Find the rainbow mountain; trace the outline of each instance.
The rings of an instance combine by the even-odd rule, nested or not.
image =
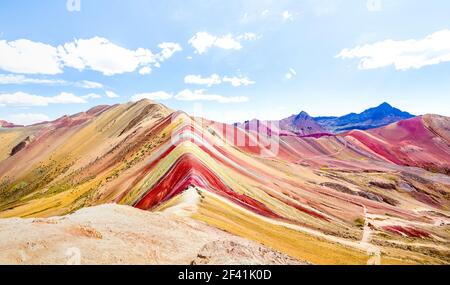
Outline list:
[[[338,134],[324,133],[306,136],[283,130],[278,124],[258,122],[252,126],[232,125],[196,118],[148,100],[112,106],[99,106],[85,112],[30,126],[0,129],[0,218],[47,218],[70,215],[82,209],[114,203],[157,213],[163,212],[187,218],[280,252],[298,261],[315,264],[447,264],[450,260],[450,118],[436,115],[418,116],[372,130],[352,130]]]

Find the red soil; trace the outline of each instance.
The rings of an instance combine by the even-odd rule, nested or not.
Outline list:
[[[416,229],[411,227],[393,226],[385,226],[384,229],[393,233],[400,235],[404,234],[405,235],[409,237],[418,238],[430,238],[430,234],[429,233],[422,230]]]
[[[186,154],[181,157],[171,168],[167,173],[153,188],[148,190],[146,195],[134,206],[145,210],[151,209],[160,204],[167,201],[186,190],[190,186],[197,186],[209,190],[222,196],[247,209],[264,216],[272,218],[281,218],[263,204],[245,195],[239,194],[233,191],[200,161],[194,156],[190,154]]]

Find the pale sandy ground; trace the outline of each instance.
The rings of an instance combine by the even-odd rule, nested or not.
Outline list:
[[[69,216],[44,219],[0,219],[0,264],[301,264],[297,260],[253,242],[232,235],[186,217],[181,217],[168,213],[153,213],[139,210],[131,207],[110,204],[89,208],[85,208]]]

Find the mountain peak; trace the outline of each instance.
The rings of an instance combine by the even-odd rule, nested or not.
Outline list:
[[[3,120],[0,120],[0,127],[3,128],[7,128],[22,127],[19,125],[17,125],[13,123]]]
[[[309,114],[307,112],[303,111],[301,111],[297,116],[296,114],[295,120],[303,119],[307,119],[311,118]]]
[[[396,108],[385,102],[380,105],[377,107],[368,109],[359,115],[364,115],[372,117],[374,116],[378,118],[379,119],[381,119],[381,117],[392,116],[396,116],[403,117],[400,119],[405,119],[409,118],[414,117],[414,116],[406,112],[404,112]]]
[[[283,130],[287,130],[302,136],[320,133],[322,133],[326,131],[319,125],[317,123],[307,112],[303,111],[297,115],[293,115],[287,118],[283,119],[279,121],[280,127]]]
[[[388,108],[392,109],[393,108],[392,105],[388,104],[390,103],[384,102],[377,107],[375,108]]]
[[[337,118],[328,118],[324,117],[320,118],[315,118],[318,122],[321,125],[328,130],[334,132],[339,132],[357,129],[364,130],[381,127],[398,121],[413,118],[415,115],[399,110],[386,102],[384,102],[376,107],[370,108],[359,114],[353,113]]]

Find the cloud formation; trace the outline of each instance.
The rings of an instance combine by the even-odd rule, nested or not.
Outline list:
[[[213,86],[214,85],[218,85],[222,83],[221,77],[217,74],[213,74],[208,77],[203,77],[200,75],[189,75],[185,76],[184,81],[187,85],[188,84],[205,85],[209,87]]]
[[[78,85],[76,86],[87,89],[102,89],[104,87],[103,84],[96,82],[84,80],[80,82],[78,82],[74,85]]]
[[[226,97],[221,95],[213,94],[209,94],[205,93],[205,90],[196,90],[192,91],[188,89],[186,89],[176,94],[175,99],[182,101],[214,101],[220,103],[240,103],[249,101],[248,97],[241,96],[231,97]]]
[[[43,106],[47,106],[50,104],[73,104],[88,103],[85,99],[77,96],[71,93],[63,92],[55,96],[49,97],[42,96],[30,94],[23,92],[16,92],[14,93],[10,93],[0,94],[0,106],[22,107]]]
[[[81,71],[87,69],[99,72],[108,76],[130,72],[140,69],[145,74],[148,69],[141,69],[146,67],[150,68],[152,65],[156,65],[173,56],[173,54],[182,50],[181,46],[176,43],[165,42],[158,45],[161,50],[157,55],[145,48],[139,48],[132,50],[117,45],[102,37],[95,37],[88,39],[76,39],[72,42],[63,44],[56,47],[46,44],[25,39],[21,39],[9,42],[5,40],[0,40],[0,69],[15,73],[30,74],[42,74],[53,75],[63,73],[64,67],[70,67]]]
[[[8,121],[15,123],[13,124],[21,125],[25,125],[25,126],[34,124],[47,121],[50,121],[50,119],[47,115],[38,113],[21,113],[17,114],[14,114],[10,116],[9,115]]]
[[[257,40],[258,36],[253,33],[246,33],[241,35],[235,36],[229,34],[222,36],[218,36],[212,35],[206,32],[198,32],[187,42],[195,49],[195,53],[200,54],[200,55],[206,53],[210,48],[214,47],[223,49],[228,50],[239,50],[242,48],[241,41]]]
[[[54,75],[62,72],[62,66],[59,57],[57,48],[53,47],[53,46],[38,42],[34,42],[26,39],[20,39],[15,41],[9,42],[5,40],[0,40],[0,69],[15,73],[34,74],[45,74]]]
[[[86,99],[96,99],[103,98],[103,95],[96,93],[89,93],[89,94],[82,96],[81,97],[81,98]],[[115,98],[119,98],[120,96],[114,92],[110,90],[106,90],[108,91],[105,91],[104,96],[111,99]]]
[[[422,39],[417,40],[413,39],[401,41],[390,40],[392,39],[356,47],[351,49],[344,49],[335,57],[345,59],[351,59],[355,58],[360,59],[359,65],[359,69],[366,70],[387,67],[393,65],[398,70],[419,69],[425,66],[434,65],[446,62],[450,62],[450,30],[445,29],[434,33]]]
[[[85,80],[77,82],[70,82],[65,80],[59,79],[44,79],[29,77],[23,75],[9,74],[0,74],[0,85],[21,85],[32,84],[45,85],[72,86],[80,88],[89,89],[100,89],[104,87],[101,83],[90,81]]]
[[[234,87],[246,86],[253,85],[255,82],[251,80],[247,77],[239,77],[235,76],[231,77],[225,76],[223,79],[224,82],[228,82],[229,83]]]
[[[152,72],[152,68],[151,68],[147,66],[144,67],[143,67],[139,70],[139,74],[144,75],[150,74]]]
[[[239,76],[232,76],[234,77],[224,76],[223,78],[217,74],[213,74],[208,77],[203,77],[200,75],[187,75],[184,80],[185,84],[189,84],[204,85],[210,87],[214,85],[218,85],[224,83],[222,82],[229,83],[234,87],[246,86],[254,84],[255,82],[251,80],[247,77]]]
[[[117,98],[121,97],[114,92],[109,90],[105,91],[105,93],[106,97],[111,98]]]
[[[175,95],[164,91],[141,93],[136,94],[131,97],[131,101],[135,102],[143,99],[147,99],[159,101],[173,99],[180,101],[209,101],[221,103],[240,103],[249,101],[248,97],[240,96],[232,97],[228,97],[220,95],[214,94],[208,94],[204,89],[198,90],[194,90],[186,89],[179,92]]]
[[[97,99],[102,98],[102,95],[95,93],[90,93],[81,97],[84,99]]]
[[[161,62],[172,57],[174,53],[182,51],[182,47],[177,43],[169,42],[165,42],[158,45],[158,46],[162,51],[158,54],[159,59]]]
[[[141,93],[135,94],[135,95],[131,97],[131,101],[135,102],[143,99],[156,100],[167,100],[172,98],[174,96],[164,91],[156,91],[158,92]]]
[[[64,80],[54,79],[43,79],[33,78],[27,77],[23,75],[7,74],[0,74],[0,84],[3,85],[19,85],[32,84],[53,85],[68,85],[68,82]]]
[[[297,74],[296,70],[292,69],[294,68],[289,68],[288,72],[285,74],[285,78],[288,80],[290,80],[294,78]]]
[[[292,21],[293,19],[293,15],[287,10],[283,12],[282,15],[283,21]]]

